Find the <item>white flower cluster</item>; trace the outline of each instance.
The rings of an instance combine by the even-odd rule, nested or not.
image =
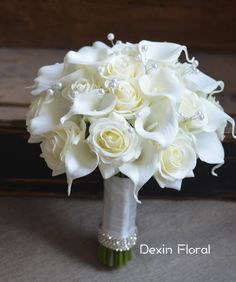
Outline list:
[[[224,164],[224,150],[221,142],[224,137],[224,131],[227,121],[231,123],[234,138],[234,120],[225,113],[213,95],[223,90],[223,81],[217,81],[198,70],[198,61],[193,58],[189,59],[186,47],[173,43],[144,41],[135,44],[118,42],[110,47],[101,42],[95,42],[92,46],[84,47],[77,52],[71,51],[66,54],[63,63],[42,67],[39,71],[38,76],[35,80],[35,89],[31,92],[35,97],[27,116],[27,128],[31,135],[29,142],[41,142],[42,156],[55,175],[66,173],[70,191],[73,179],[87,175],[98,167],[105,180],[120,172],[130,178],[135,184],[134,194],[136,198],[140,188],[153,176],[162,188],[168,187],[180,190],[182,181],[186,177],[193,177],[197,158],[210,164]],[[178,59],[183,52],[186,62],[181,63]]]

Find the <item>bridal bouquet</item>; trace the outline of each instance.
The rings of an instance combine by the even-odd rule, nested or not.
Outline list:
[[[64,58],[64,62],[42,67],[39,71],[32,94],[35,98],[30,107],[27,117],[27,127],[30,134],[29,142],[40,143],[43,157],[52,172],[53,176],[66,173],[69,194],[74,179],[88,175],[98,167],[105,181],[103,221],[99,228],[98,239],[100,244],[99,257],[103,263],[113,266],[124,265],[130,258],[130,249],[136,244],[137,232],[135,223],[136,205],[139,189],[153,176],[161,188],[167,187],[180,190],[183,179],[187,177],[193,177],[197,159],[219,167],[224,163],[224,150],[221,142],[224,138],[224,132],[227,122],[232,123],[232,133],[234,137],[234,120],[224,112],[214,94],[222,91],[224,86],[223,81],[217,81],[198,70],[198,61],[194,58],[189,58],[186,47],[175,43],[143,41],[136,44],[126,43],[119,41],[114,42],[114,35],[109,33],[108,38],[111,42],[111,47],[101,42],[96,42],[91,46],[86,46],[77,51],[69,51]],[[216,175],[214,168],[212,173]]]

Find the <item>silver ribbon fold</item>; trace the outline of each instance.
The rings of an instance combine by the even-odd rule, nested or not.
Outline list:
[[[132,181],[128,178],[123,178],[114,176],[104,180],[104,195],[103,216],[102,223],[99,228],[98,235],[98,239],[99,243],[111,249],[119,251],[123,251],[128,250],[136,244],[137,238],[136,217],[137,203],[134,197],[133,191],[134,185]]]

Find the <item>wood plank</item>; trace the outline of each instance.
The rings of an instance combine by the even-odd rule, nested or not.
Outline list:
[[[94,40],[103,40],[108,32],[113,31],[121,40],[135,42],[144,38],[163,41],[176,41],[196,49],[221,50],[236,51],[236,38],[235,34],[236,26],[235,16],[236,4],[235,0],[210,0],[206,1],[182,0],[177,1],[167,0],[122,0],[118,1],[98,0],[81,1],[75,0],[47,0],[41,1],[21,0],[23,1],[13,0],[10,1],[0,1],[0,29],[1,33],[0,46],[11,47],[45,47],[76,48],[89,43]]]

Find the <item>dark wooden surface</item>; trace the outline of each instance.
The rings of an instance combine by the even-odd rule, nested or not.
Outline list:
[[[9,0],[1,0],[0,3],[0,47],[41,47],[74,48],[89,44],[93,41],[98,40],[103,40],[108,32],[114,32],[121,40],[135,42],[141,39],[146,39],[162,41],[175,41],[189,46],[195,49],[208,50],[236,50],[236,23],[235,19],[236,1],[232,0],[124,0],[115,1],[103,0],[40,0]]]

